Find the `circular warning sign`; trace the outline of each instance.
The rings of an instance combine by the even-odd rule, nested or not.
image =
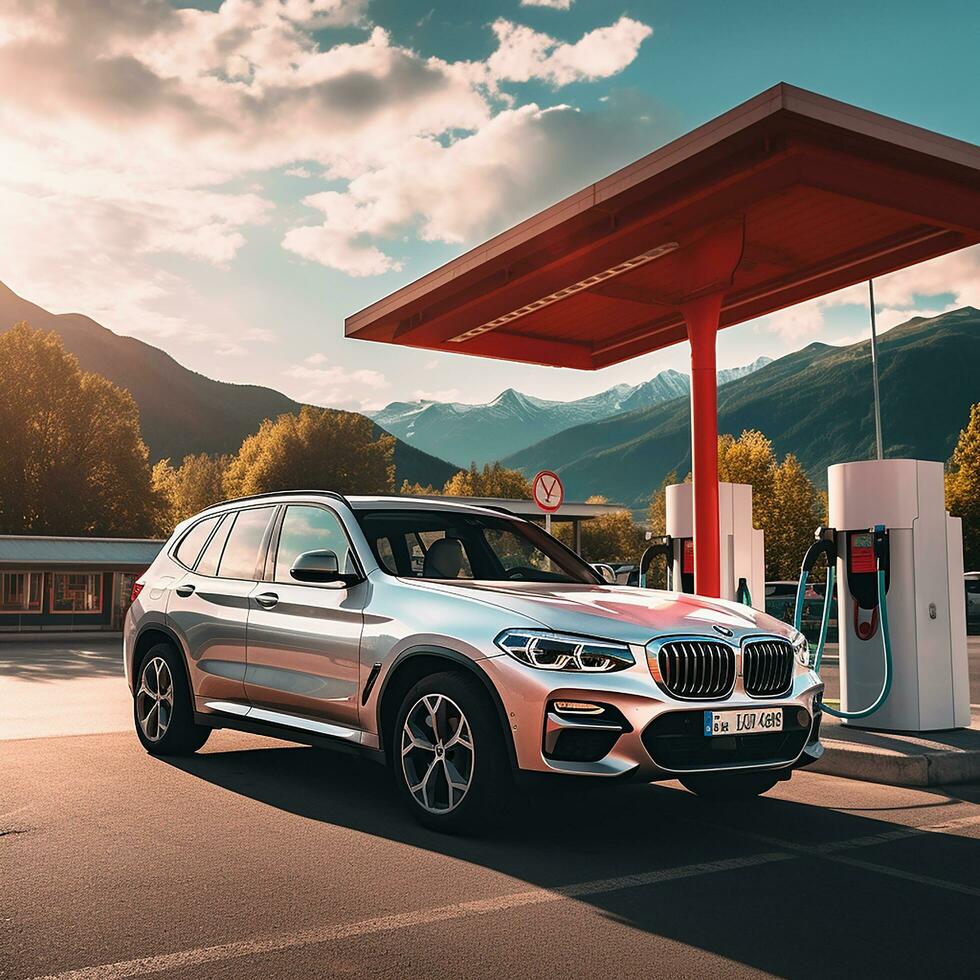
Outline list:
[[[539,509],[548,513],[554,513],[561,507],[564,497],[564,490],[559,476],[551,471],[546,470],[538,472],[533,481],[532,488],[534,501]]]

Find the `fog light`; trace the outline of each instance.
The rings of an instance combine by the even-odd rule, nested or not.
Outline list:
[[[804,728],[809,726],[810,717],[806,709],[800,708],[797,713],[797,721],[800,727]]]
[[[586,702],[561,700],[553,702],[553,706],[556,711],[561,714],[602,714],[604,710],[602,706],[592,703]]]

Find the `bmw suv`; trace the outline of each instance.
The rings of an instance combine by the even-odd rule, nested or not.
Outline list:
[[[591,566],[535,524],[497,509],[423,499],[345,496],[323,491],[267,494],[217,504],[180,525],[136,585],[123,636],[126,674],[133,695],[136,732],[147,752],[164,755],[196,752],[215,728],[232,728],[310,744],[345,748],[390,765],[401,797],[422,823],[447,832],[470,828],[486,819],[527,772],[609,781],[678,779],[694,793],[721,797],[761,794],[823,752],[818,738],[822,684],[808,666],[806,640],[785,624],[751,608],[715,599],[607,584]]]

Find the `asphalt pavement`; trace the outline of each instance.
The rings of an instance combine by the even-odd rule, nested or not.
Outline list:
[[[143,975],[175,977],[538,977],[873,976],[976,975],[979,962],[975,932],[980,916],[980,785],[920,792],[801,772],[762,799],[726,806],[699,800],[674,783],[626,787],[561,787],[535,791],[504,815],[499,831],[482,838],[449,838],[421,829],[399,806],[385,770],[354,758],[231,732],[216,732],[200,754],[183,760],[148,757],[128,727],[128,701],[110,670],[111,652],[90,651],[87,668],[76,668],[69,657],[35,651],[20,657],[5,643],[0,653],[0,862],[0,978],[51,977],[102,980]],[[30,738],[10,737],[9,713],[26,718],[33,706],[45,706],[50,732],[81,724],[89,734],[45,734],[34,729]],[[71,694],[80,682],[87,696]]]

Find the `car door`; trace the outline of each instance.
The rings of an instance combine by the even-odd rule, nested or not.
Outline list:
[[[326,505],[298,503],[285,506],[267,563],[266,579],[253,594],[249,613],[247,649],[246,692],[253,707],[252,717],[262,708],[291,715],[355,726],[358,720],[359,650],[368,585],[364,581],[346,588],[338,583],[316,584],[298,582],[289,575],[295,557],[309,551],[335,551],[340,571],[356,571],[359,565],[340,517]]]
[[[189,655],[191,677],[198,708],[210,701],[233,702],[244,706],[247,701],[244,686],[249,595],[255,589],[275,507],[266,505],[227,513],[219,518],[204,519],[215,522],[207,542],[184,576],[175,584],[168,602],[167,614],[173,626],[184,639]],[[186,566],[190,553],[181,555],[184,544],[195,532],[196,524],[177,548],[174,556]]]

